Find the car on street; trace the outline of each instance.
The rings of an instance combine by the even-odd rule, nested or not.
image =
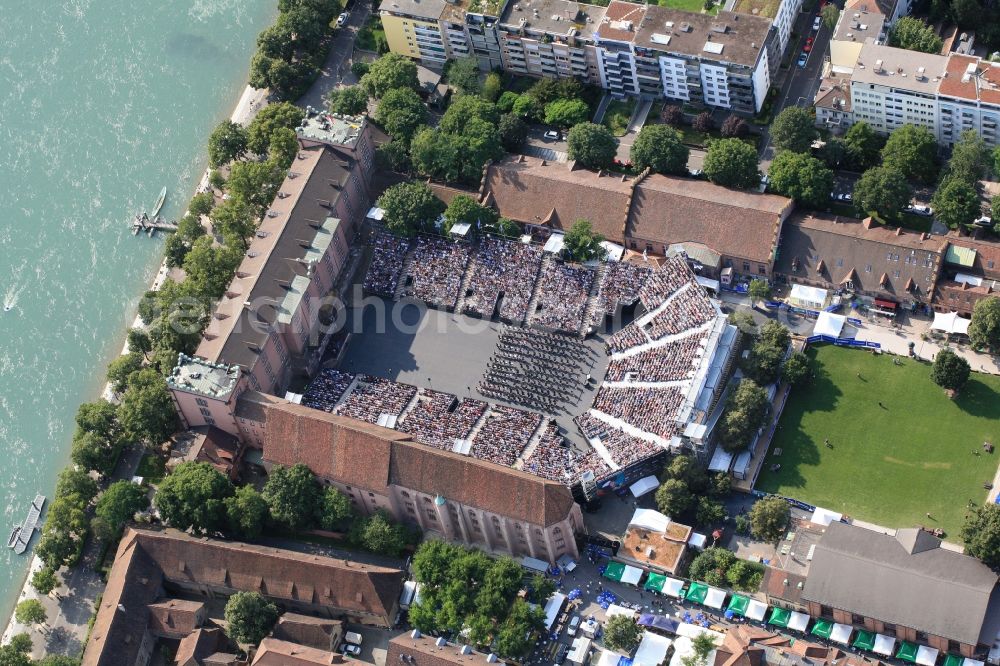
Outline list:
[[[931,207],[922,205],[908,205],[905,210],[906,212],[925,217],[933,217],[933,210]]]
[[[991,216],[983,215],[974,221],[973,224],[980,227],[987,228],[991,228],[994,226]]]
[[[561,137],[560,132],[553,130],[549,130],[544,133],[543,137],[547,140],[559,140]]]
[[[350,12],[343,12],[338,16],[336,24],[338,27],[342,27],[346,24],[350,17]]]
[[[814,31],[819,31],[821,26],[821,17],[817,15],[814,19],[812,27],[813,32]]]
[[[359,656],[362,651],[360,646],[349,643],[345,643],[341,646],[344,653],[354,656]]]
[[[797,66],[803,69],[806,65],[808,57],[808,53],[801,53],[797,61]]]
[[[851,193],[838,193],[830,196],[836,201],[848,203],[852,201],[853,198]]]
[[[808,43],[806,43],[803,47],[803,51],[804,53],[808,53],[812,50],[812,45]]]
[[[571,619],[567,627],[566,633],[570,636],[575,636],[579,627],[581,619],[580,615],[574,615]]]
[[[701,178],[703,175],[703,170],[701,169],[693,169],[688,172],[691,177],[696,178]]]

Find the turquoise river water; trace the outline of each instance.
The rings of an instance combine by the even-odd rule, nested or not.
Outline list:
[[[205,141],[212,127],[231,112],[243,90],[256,34],[276,16],[276,0],[0,0],[0,243],[0,301],[13,308],[0,314],[0,531],[5,540],[10,527],[21,520],[37,491],[51,497],[57,473],[67,461],[76,405],[99,396],[106,362],[120,349],[137,301],[157,270],[162,242],[129,234],[128,223],[135,210],[151,207],[162,185],[169,190],[164,216],[178,217],[205,167]],[[0,551],[0,612],[8,613],[24,578],[28,559],[2,547]]]

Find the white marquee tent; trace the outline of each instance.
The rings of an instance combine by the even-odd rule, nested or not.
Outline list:
[[[628,525],[642,528],[656,532],[665,532],[670,523],[670,518],[659,512],[652,509],[635,509],[635,511]]]
[[[969,325],[971,320],[960,317],[956,312],[950,313],[935,313],[931,328],[935,330],[943,331],[950,334],[954,333],[963,334],[967,334]]]
[[[819,313],[813,332],[814,335],[825,335],[835,338],[839,337],[845,324],[846,320],[846,316],[824,311]]]
[[[634,497],[638,498],[656,489],[659,484],[655,476],[648,476],[640,479],[630,486],[630,490]]]
[[[633,666],[658,666],[664,662],[668,651],[673,641],[671,639],[646,631],[643,632],[642,639],[633,659]]]

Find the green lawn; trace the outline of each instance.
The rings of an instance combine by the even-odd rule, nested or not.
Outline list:
[[[677,10],[695,13],[706,13],[713,15],[717,14],[721,7],[721,3],[716,2],[710,10],[704,12],[704,0],[660,0],[659,5]]]
[[[141,459],[136,471],[136,476],[143,477],[146,482],[150,484],[155,485],[162,481],[165,475],[165,462],[162,457],[152,453],[146,453]]]
[[[981,450],[984,440],[1000,445],[1000,378],[976,372],[954,402],[929,379],[930,365],[905,358],[898,367],[890,355],[873,356],[865,351],[822,345],[808,349],[817,375],[808,386],[792,391],[756,488],[797,499],[891,528],[921,525],[944,528],[949,540],[957,542],[969,499],[982,504],[987,494],[982,484],[992,481],[1000,458],[1000,448],[992,455]],[[782,468],[773,474],[768,467],[779,462]],[[781,456],[772,455],[776,448],[782,448]],[[832,448],[823,443],[828,437]]]
[[[608,128],[614,135],[619,137],[625,135],[628,129],[628,124],[635,109],[636,101],[632,98],[627,98],[623,100],[612,100],[609,104],[603,118],[602,124]]]
[[[388,51],[388,47],[384,31],[380,17],[377,15],[372,15],[358,32],[355,41],[355,48],[361,50],[375,52],[380,54]]]

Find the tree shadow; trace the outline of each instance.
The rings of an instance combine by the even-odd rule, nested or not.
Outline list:
[[[954,400],[955,404],[964,412],[972,416],[988,418],[998,418],[1000,414],[1000,397],[996,391],[973,374]]]
[[[45,636],[45,648],[46,654],[58,654],[68,656],[76,656],[83,650],[83,642],[74,634],[65,627],[56,627],[49,631]]]

